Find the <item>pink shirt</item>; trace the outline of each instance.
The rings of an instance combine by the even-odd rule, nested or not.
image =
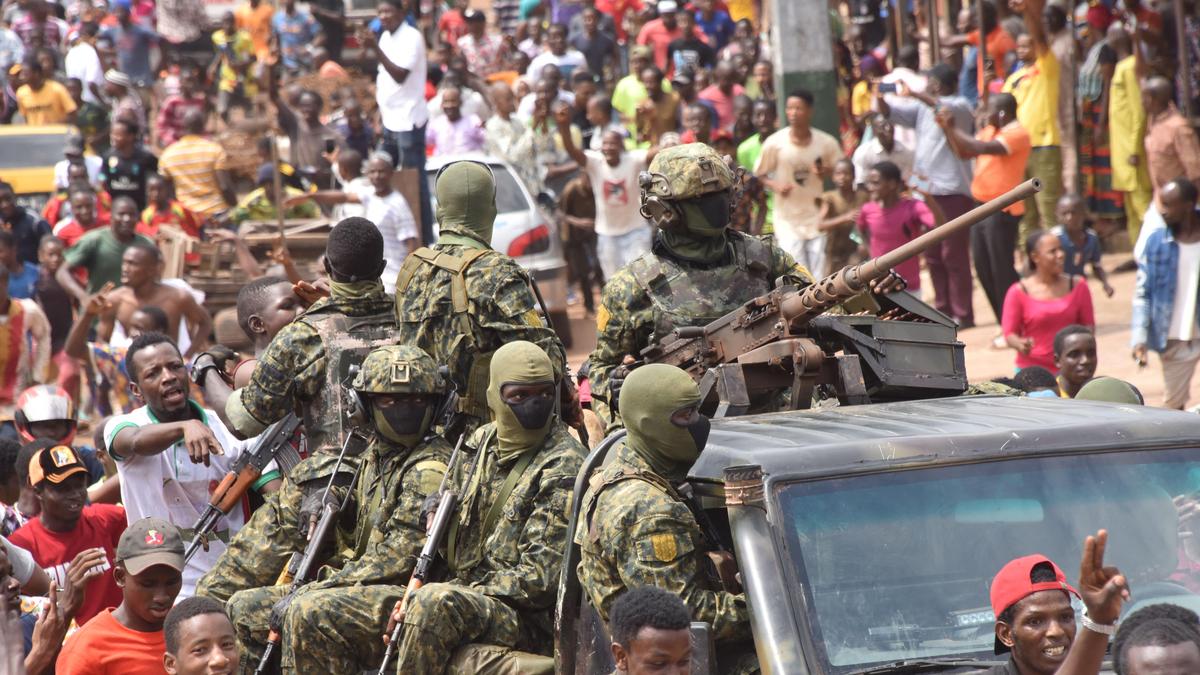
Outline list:
[[[726,96],[717,85],[713,84],[700,91],[697,97],[712,104],[717,113],[717,122],[720,129],[732,130],[735,122],[735,117],[733,107],[733,99],[737,96],[744,94],[744,87],[739,84],[733,84],[731,95]]]
[[[1002,328],[1005,335],[1019,335],[1033,339],[1033,345],[1029,355],[1017,354],[1016,365],[1019,369],[1034,366],[1041,366],[1053,373],[1057,373],[1053,355],[1053,340],[1058,331],[1071,324],[1079,324],[1090,327],[1095,325],[1094,311],[1091,296],[1086,281],[1079,277],[1073,277],[1073,288],[1065,296],[1052,300],[1035,300],[1026,293],[1021,282],[1013,284],[1007,292],[1003,307]]]
[[[880,203],[872,201],[863,205],[858,216],[857,225],[861,233],[869,239],[870,256],[874,258],[891,251],[918,236],[926,229],[933,227],[935,220],[931,210],[922,202],[914,199],[902,198],[888,208],[884,208]],[[895,267],[895,271],[907,282],[909,290],[916,291],[920,288],[919,258],[915,256]]]
[[[484,144],[484,133],[479,120],[475,115],[463,116],[456,122],[451,122],[447,116],[439,115],[432,118],[428,124],[427,137],[428,144],[432,149],[432,156],[440,156],[480,151]]]

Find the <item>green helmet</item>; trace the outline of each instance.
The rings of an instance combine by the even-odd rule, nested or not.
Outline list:
[[[443,394],[446,386],[435,362],[426,352],[416,347],[405,345],[390,345],[377,348],[370,352],[363,361],[351,385],[353,389],[361,393],[400,394]]]
[[[650,195],[665,200],[682,200],[694,198],[706,194],[730,189],[734,187],[736,180],[734,173],[719,154],[711,147],[702,143],[691,143],[672,147],[659,151],[650,164],[649,170],[641,175],[639,180],[643,204]]]

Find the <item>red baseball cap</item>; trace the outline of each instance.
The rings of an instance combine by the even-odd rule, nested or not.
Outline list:
[[[1032,594],[1049,590],[1060,590],[1079,597],[1078,591],[1068,584],[1064,572],[1052,561],[1042,554],[1035,554],[1011,560],[994,576],[990,590],[990,600],[994,614],[997,618],[1006,610],[1018,602]],[[1035,566],[1047,563],[1052,569],[1056,578],[1052,581],[1034,583],[1031,579]],[[997,637],[995,644],[995,653],[1000,654],[1010,650]]]

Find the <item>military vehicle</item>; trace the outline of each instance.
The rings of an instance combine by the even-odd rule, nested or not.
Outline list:
[[[1040,552],[1058,563],[1075,582],[1084,537],[1104,527],[1111,532],[1106,560],[1128,576],[1134,596],[1125,613],[1154,602],[1169,602],[1200,611],[1200,523],[1180,522],[1176,504],[1200,499],[1200,418],[1183,412],[1085,401],[992,396],[956,397],[796,411],[715,419],[708,444],[687,479],[723,548],[735,553],[750,612],[754,646],[763,674],[860,675],[867,673],[969,672],[1005,662],[1007,655],[994,655],[994,617],[989,605],[989,583],[998,570],[1014,557]],[[575,576],[580,551],[573,545],[565,558],[560,589],[556,654],[559,675],[612,673],[609,639]],[[713,647],[705,626],[693,624],[693,674],[712,675],[723,645]],[[573,529],[588,480],[623,436],[618,432],[592,451],[576,484],[571,521]]]

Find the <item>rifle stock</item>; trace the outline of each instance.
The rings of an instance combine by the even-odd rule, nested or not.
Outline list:
[[[194,536],[185,553],[185,562],[190,560],[202,546],[206,547],[208,537],[221,517],[229,513],[241,500],[246,493],[261,476],[264,468],[279,455],[284,446],[288,444],[300,424],[296,415],[291,414],[270,426],[249,452],[244,452],[214,490],[204,511],[193,527]]]

